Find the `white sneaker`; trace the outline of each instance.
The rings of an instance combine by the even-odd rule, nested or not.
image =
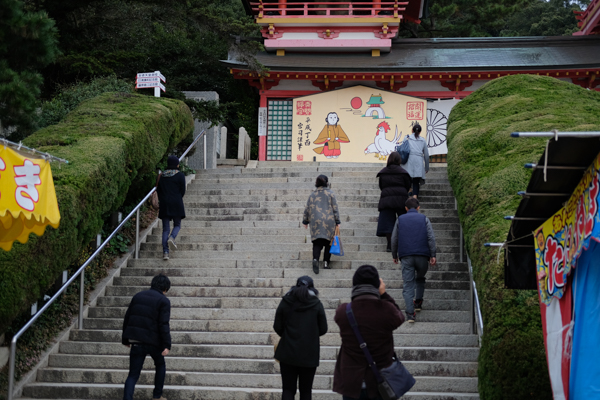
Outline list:
[[[163,255],[163,260],[169,260],[169,254],[168,252],[164,252]]]
[[[168,241],[169,246],[171,249],[172,250],[177,249],[177,245],[176,245],[173,237],[169,236]]]

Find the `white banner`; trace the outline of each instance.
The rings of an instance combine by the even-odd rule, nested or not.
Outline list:
[[[448,154],[446,138],[447,128],[447,119],[452,109],[460,100],[456,99],[450,99],[448,100],[428,101],[427,108],[427,120],[426,124],[427,128],[426,134],[428,145],[428,150],[430,155]]]

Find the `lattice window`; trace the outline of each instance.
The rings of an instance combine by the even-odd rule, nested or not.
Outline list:
[[[293,101],[268,101],[267,158],[267,160],[291,160],[292,148],[292,125],[293,105]]]

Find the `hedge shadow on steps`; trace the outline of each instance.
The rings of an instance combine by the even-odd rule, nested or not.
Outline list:
[[[520,201],[517,191],[526,189],[531,173],[523,167],[525,163],[538,161],[545,147],[546,139],[536,138],[510,138],[512,131],[579,131],[600,130],[600,94],[554,78],[529,75],[514,75],[491,81],[456,105],[450,115],[448,125],[448,168],[449,178],[458,202],[459,213],[465,234],[465,243],[472,260],[485,324],[478,370],[480,399],[552,399],[544,348],[537,291],[520,291],[504,289],[503,254],[497,263],[498,251],[483,247],[484,242],[504,242],[511,222],[502,218],[507,215],[514,215]]]
[[[60,227],[56,230],[49,228],[41,238],[31,234],[27,244],[16,243],[10,252],[0,251],[0,332],[4,331],[11,321],[40,297],[63,271],[75,260],[82,247],[89,243],[101,229],[105,218],[123,204],[130,190],[150,190],[152,183],[143,187],[139,177],[150,176],[156,165],[168,151],[193,132],[193,120],[190,110],[182,101],[123,93],[106,93],[82,103],[60,123],[40,130],[23,141],[26,145],[68,160],[68,165],[52,165],[53,176],[61,217]]]

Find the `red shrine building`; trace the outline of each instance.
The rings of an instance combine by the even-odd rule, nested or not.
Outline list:
[[[445,123],[452,106],[490,80],[507,75],[524,74],[546,75],[593,90],[600,90],[600,0],[593,0],[586,11],[576,13],[581,31],[570,37],[457,38],[409,39],[396,37],[402,21],[420,22],[426,0],[299,1],[295,0],[243,0],[246,10],[261,28],[265,50],[256,56],[258,62],[269,70],[263,74],[252,71],[246,63],[232,59],[223,61],[236,79],[245,80],[260,91],[259,129],[259,160],[325,161],[318,152],[300,154],[316,140],[322,125],[325,133],[333,120],[347,131],[360,126],[369,137],[385,123],[384,132],[389,142],[409,133],[411,126],[418,122],[426,133],[432,161],[445,161]],[[359,146],[361,154],[346,152],[347,157],[372,162],[373,158],[366,158],[369,152],[368,138],[358,142],[359,133],[350,134],[346,131],[348,142]],[[340,156],[328,161],[350,161]],[[384,160],[386,155],[380,151],[374,155]]]

